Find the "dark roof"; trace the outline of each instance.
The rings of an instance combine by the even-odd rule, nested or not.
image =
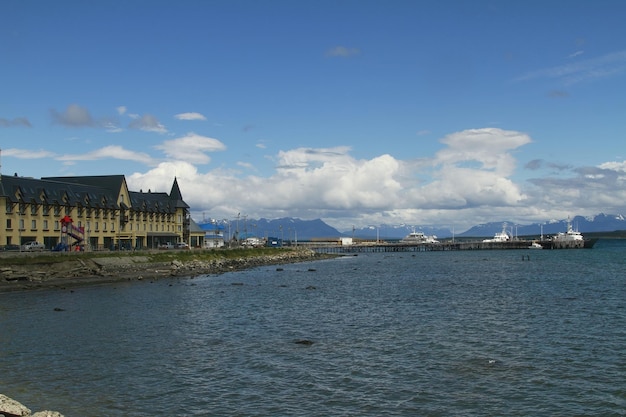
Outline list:
[[[54,179],[35,179],[30,177],[8,176],[2,175],[0,192],[10,201],[15,203],[19,202],[43,204],[43,203],[75,206],[79,205],[106,208],[118,208],[117,203],[117,193],[105,188],[76,183],[55,181]]]
[[[80,204],[87,207],[110,208],[118,209],[117,198],[126,178],[122,175],[69,177],[48,177],[37,179],[29,177],[9,176],[1,175],[0,180],[0,193],[8,198],[10,202],[44,203],[76,206]],[[160,192],[135,192],[129,191],[130,205],[135,210],[158,213],[175,213],[176,208],[190,208],[183,200],[176,179],[172,188],[173,196]],[[129,208],[124,204],[121,208]]]
[[[179,208],[189,208],[189,207],[183,200],[182,195],[180,191],[176,177],[175,176],[173,185],[170,194],[170,199],[174,200],[175,202],[175,206]]]
[[[149,191],[147,192],[129,192],[129,196],[131,201],[131,205],[134,210],[159,213],[175,213],[176,209],[176,206],[167,193],[158,192],[154,193]]]
[[[125,181],[124,175],[105,175],[103,176],[77,176],[55,177],[42,177],[42,180],[62,182],[63,183],[69,183],[93,186],[110,190],[115,193],[116,197],[120,191]]]
[[[203,230],[192,218],[190,218],[190,222],[189,231],[192,233],[199,233],[204,232],[204,228]]]

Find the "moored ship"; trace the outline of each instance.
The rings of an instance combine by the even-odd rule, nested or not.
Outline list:
[[[578,231],[573,229],[570,221],[568,219],[567,232],[560,232],[550,238],[541,242],[542,246],[549,249],[569,249],[588,248],[592,248],[597,240],[597,238],[584,238],[582,234]]]
[[[422,232],[413,231],[400,240],[400,243],[407,244],[433,244],[440,243],[434,235],[430,236],[426,235]]]
[[[498,243],[507,242],[511,241],[511,235],[506,231],[507,225],[506,223],[503,223],[503,227],[501,232],[499,232],[495,233],[494,238],[490,239],[484,239],[483,242],[488,243]]]

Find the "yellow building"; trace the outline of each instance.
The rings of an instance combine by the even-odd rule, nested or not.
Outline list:
[[[30,241],[42,242],[48,250],[64,245],[68,248],[82,247],[86,250],[134,249],[145,249],[156,248],[162,245],[184,242],[192,246],[202,246],[201,237],[190,231],[191,220],[188,206],[183,200],[176,178],[169,193],[157,192],[129,191],[124,175],[59,177],[34,178],[2,175],[0,179],[0,245],[21,245]]]

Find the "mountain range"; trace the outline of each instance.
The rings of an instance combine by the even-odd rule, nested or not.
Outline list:
[[[226,236],[239,236],[243,238],[251,236],[280,238],[285,241],[337,239],[341,237],[350,237],[373,240],[377,239],[386,240],[400,239],[413,231],[422,232],[427,235],[436,235],[439,239],[452,237],[453,233],[450,229],[424,226],[400,225],[382,225],[357,228],[342,232],[330,226],[320,219],[310,220],[304,220],[296,218],[286,217],[277,219],[246,219],[232,220],[228,223],[220,225],[224,230]],[[567,231],[567,219],[563,219],[525,225],[520,225],[508,220],[504,220],[477,225],[464,232],[455,234],[455,237],[492,237],[496,232],[500,232],[506,223],[506,230],[514,236],[539,236],[542,232],[545,236]],[[619,230],[626,230],[626,218],[621,215],[601,214],[592,217],[576,216],[570,219],[573,229],[584,233],[601,232],[611,232]],[[199,226],[207,225],[211,222],[205,222]]]

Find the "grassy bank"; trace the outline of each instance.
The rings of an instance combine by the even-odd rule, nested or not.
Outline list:
[[[208,249],[178,250],[115,251],[87,252],[5,252],[0,254],[0,266],[40,264],[39,265],[62,263],[71,260],[88,260],[104,258],[132,258],[137,262],[159,263],[176,261],[185,262],[197,261],[206,262],[222,260],[275,256],[287,253],[292,253],[298,249],[284,248],[264,248]]]
[[[172,276],[191,277],[206,274],[216,274],[259,266],[301,262],[328,257],[303,248],[255,248],[251,249],[182,250],[126,251],[116,252],[54,253],[50,252],[1,254],[0,259],[0,292],[58,287],[62,288],[128,280],[153,280]]]

